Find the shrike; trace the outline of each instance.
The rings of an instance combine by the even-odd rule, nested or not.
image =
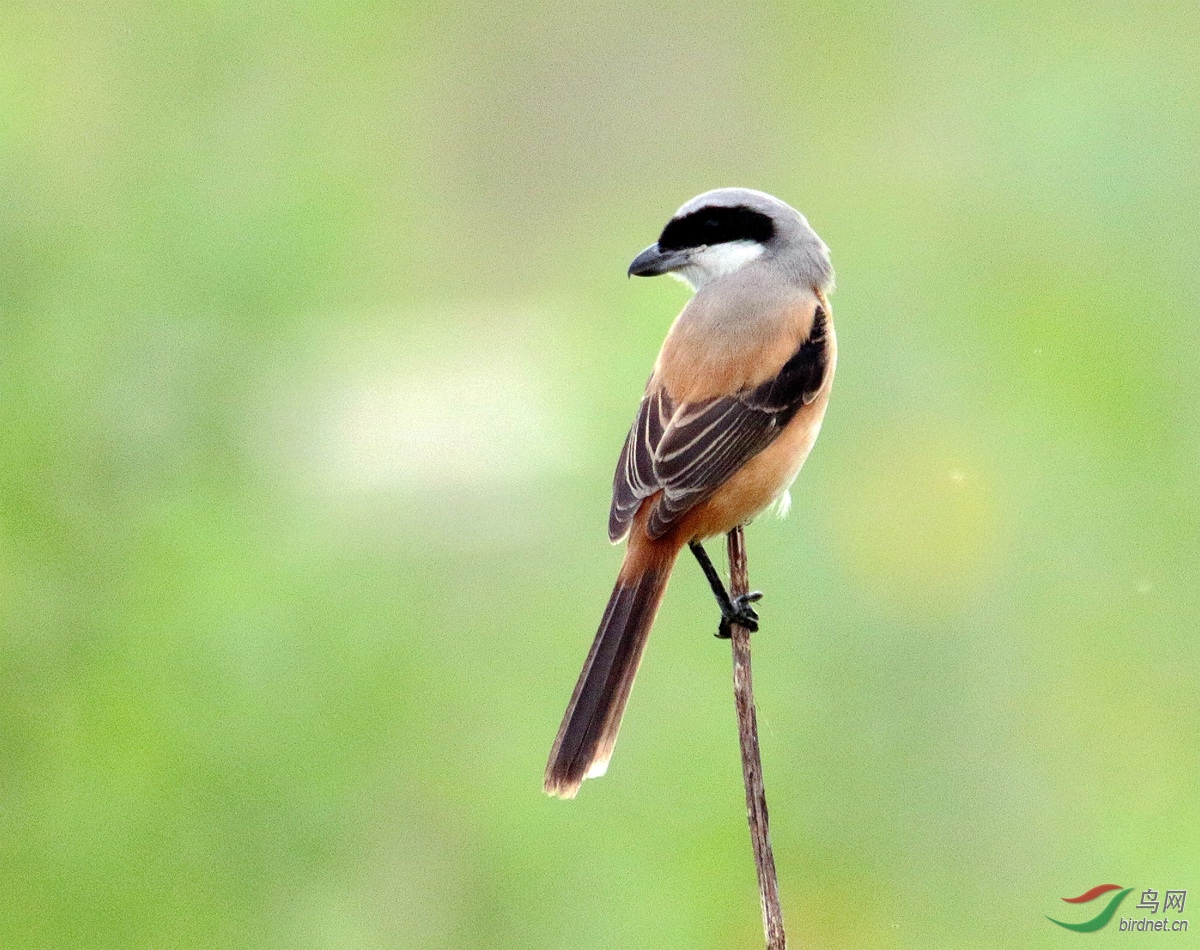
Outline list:
[[[732,600],[700,542],[742,526],[775,502],[786,511],[789,489],[818,436],[836,367],[836,343],[828,298],[834,279],[828,249],[799,212],[768,194],[738,187],[709,191],[684,204],[668,222],[656,243],[632,260],[630,276],[672,274],[696,291],[668,332],[616,467],[608,529],[611,541],[629,540],[619,576],[552,748],[543,783],[547,794],[573,798],[584,779],[605,773],[647,639],[678,553],[687,544],[701,565],[721,610],[720,636],[728,636],[731,622],[757,631],[756,592]]]

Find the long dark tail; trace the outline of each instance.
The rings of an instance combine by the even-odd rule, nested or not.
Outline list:
[[[635,570],[630,570],[634,552],[630,551],[612,594],[553,745],[545,773],[544,788],[548,794],[573,799],[584,779],[604,775],[615,744],[622,717],[677,551],[657,553],[652,557],[637,556],[636,561],[649,562]]]

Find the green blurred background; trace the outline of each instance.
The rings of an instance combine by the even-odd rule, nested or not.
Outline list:
[[[1092,916],[1060,901],[1099,883],[1200,892],[1200,759],[1196,633],[1200,625],[1200,10],[1194,2],[930,5],[896,2],[738,5],[309,3],[4,3],[0,53],[0,948],[758,948],[762,940],[739,770],[727,647],[711,638],[717,616],[699,571],[684,564],[669,591],[609,775],[566,804],[540,794],[543,761],[620,561],[604,536],[611,470],[660,340],[687,293],[673,281],[626,281],[625,267],[684,199],[716,185],[759,186],[799,206],[834,251],[841,361],[827,422],[786,521],[763,518],[748,531],[752,581],[768,593],[754,650],[765,762],[786,915],[797,948],[1056,947],[1087,939],[1045,921]]]

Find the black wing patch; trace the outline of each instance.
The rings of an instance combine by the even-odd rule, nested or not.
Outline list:
[[[758,408],[781,413],[780,425],[786,424],[802,406],[810,404],[816,397],[824,381],[828,370],[829,352],[827,333],[827,319],[823,308],[818,306],[815,312],[813,326],[807,338],[774,378],[739,396]]]
[[[707,499],[746,462],[770,445],[801,408],[814,400],[825,379],[829,360],[826,316],[822,307],[817,308],[811,333],[773,379],[738,394],[680,406],[677,412],[663,391],[645,396],[618,463],[609,526],[610,539],[623,537],[643,499],[661,490],[646,527],[650,538],[662,537],[688,510]]]

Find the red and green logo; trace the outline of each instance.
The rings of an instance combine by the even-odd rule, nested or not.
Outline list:
[[[1089,920],[1079,923],[1069,923],[1047,917],[1052,922],[1064,928],[1078,932],[1094,932],[1106,926],[1111,920],[1119,906],[1133,888],[1123,888],[1115,884],[1101,884],[1076,897],[1062,899],[1069,904],[1081,904],[1090,902],[1113,891],[1119,892],[1110,898],[1106,906],[1095,916]]]

